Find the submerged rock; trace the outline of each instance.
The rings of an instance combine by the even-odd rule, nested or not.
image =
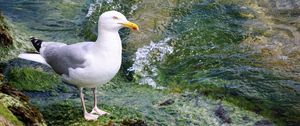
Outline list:
[[[0,63],[0,82],[3,81],[4,78],[4,75],[3,75],[3,66],[4,66],[4,63]],[[1,84],[1,83],[0,83]]]
[[[161,106],[166,106],[171,105],[176,102],[172,99],[168,99],[159,104]]]
[[[215,114],[218,118],[219,116],[220,121],[221,119],[223,123],[231,123],[232,122],[230,117],[228,116],[226,111],[222,105],[219,105],[215,111]]]
[[[254,125],[255,126],[274,126],[274,124],[268,120],[259,120],[261,121],[257,121]]]
[[[142,120],[123,120],[121,123],[121,125],[128,126],[147,126],[146,122]]]

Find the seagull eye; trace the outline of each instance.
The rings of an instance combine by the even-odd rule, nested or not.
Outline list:
[[[118,19],[120,19],[116,16],[111,17],[116,20]]]

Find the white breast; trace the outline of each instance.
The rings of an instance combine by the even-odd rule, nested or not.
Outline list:
[[[69,76],[64,75],[62,76],[64,80],[79,87],[84,87],[93,88],[97,86],[98,85],[104,84],[108,82],[116,75],[120,68],[121,64],[121,52],[117,52],[113,53],[101,53],[97,55],[88,55],[87,58],[87,62],[83,65],[87,67],[72,69],[74,68],[69,68]]]
[[[118,31],[110,32],[112,31],[106,31],[104,32],[99,32],[97,41],[89,48],[88,49],[88,53],[85,55],[86,61],[83,66],[85,66],[84,68],[80,68],[72,69],[74,68],[69,68],[69,76],[63,75],[63,79],[66,81],[79,87],[84,87],[93,88],[97,86],[98,85],[104,84],[111,80],[117,73],[120,68],[121,64],[122,46],[120,37],[118,33]]]

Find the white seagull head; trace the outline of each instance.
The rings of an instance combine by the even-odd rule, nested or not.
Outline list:
[[[129,28],[134,31],[139,30],[139,29],[138,25],[127,20],[127,19],[122,13],[115,11],[106,11],[108,12],[104,12],[99,18],[99,22],[98,22],[101,29],[104,29],[108,31],[117,31],[122,28],[125,27]]]

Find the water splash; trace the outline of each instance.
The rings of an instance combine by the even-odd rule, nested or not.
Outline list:
[[[146,84],[151,86],[154,88],[163,89],[163,87],[158,86],[157,82],[153,79],[154,77],[158,76],[158,71],[156,63],[157,64],[158,64],[163,61],[164,57],[168,54],[170,54],[173,52],[173,48],[167,43],[173,38],[170,37],[168,37],[156,43],[152,42],[150,44],[138,49],[136,53],[135,54],[134,62],[132,66],[132,67],[129,68],[128,71],[134,71],[135,73],[135,79],[137,79],[138,83],[141,84]]]
[[[91,3],[89,7],[88,12],[86,15],[86,17],[88,17],[92,16],[92,15],[96,10],[99,5],[101,9],[102,3],[101,5],[102,0],[96,0],[95,3]]]
[[[97,7],[101,8],[102,7],[102,3],[105,2],[109,4],[113,4],[114,1],[112,0],[97,0],[93,3],[90,3],[90,5],[88,11],[86,15],[86,17],[88,17],[92,16],[95,11],[100,10],[96,8],[99,8]]]

